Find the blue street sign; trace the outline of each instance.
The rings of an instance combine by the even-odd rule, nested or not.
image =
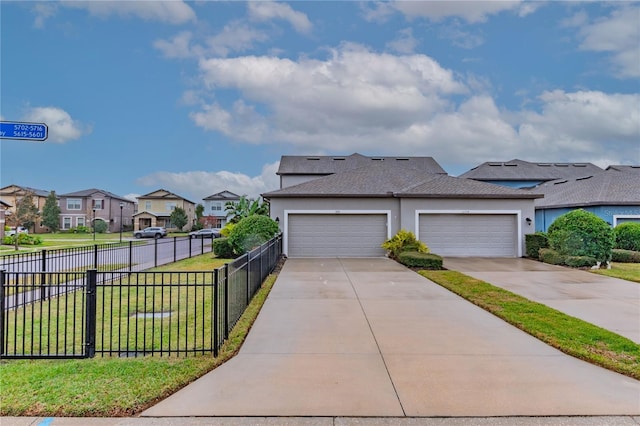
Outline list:
[[[0,121],[0,139],[15,139],[37,141],[43,141],[47,139],[48,135],[48,128],[46,124],[42,123],[20,122],[16,122]]]

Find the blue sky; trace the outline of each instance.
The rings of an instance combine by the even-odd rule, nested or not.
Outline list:
[[[15,184],[64,193],[97,187],[129,198],[163,188],[195,201],[224,190],[253,196],[278,188],[277,167],[281,155],[346,155],[356,152],[367,155],[432,156],[454,177],[484,161],[526,160],[552,162],[592,162],[602,167],[612,164],[640,164],[640,3],[609,2],[433,1],[390,2],[322,1],[275,2],[159,1],[1,1],[1,34],[0,114],[2,120],[46,122],[50,133],[47,142],[0,140],[0,186]]]

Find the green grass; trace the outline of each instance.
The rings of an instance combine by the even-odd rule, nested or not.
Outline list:
[[[591,272],[598,274],[626,280],[640,283],[640,263],[612,263],[611,269],[605,269],[591,270]]]
[[[535,337],[567,354],[591,363],[628,376],[640,380],[640,346],[632,341],[619,335],[536,302],[531,301],[518,295],[455,271],[419,271],[421,275],[459,295]]]
[[[43,361],[21,360],[0,362],[0,416],[131,416],[145,409],[218,366],[235,355],[239,349],[275,281],[276,276],[270,275],[238,322],[216,358],[210,355],[191,356],[186,358],[169,357],[119,358],[98,358],[83,360],[51,360]],[[218,267],[224,260],[214,259],[208,254],[153,270],[204,270]]]

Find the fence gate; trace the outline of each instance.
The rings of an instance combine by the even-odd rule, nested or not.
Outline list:
[[[85,272],[45,273],[10,273],[0,270],[0,358],[81,358],[92,357],[95,350],[96,270],[90,270]]]

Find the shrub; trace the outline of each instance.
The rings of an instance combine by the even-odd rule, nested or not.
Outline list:
[[[612,261],[622,263],[640,263],[640,251],[635,251],[619,249],[614,249],[612,252]]]
[[[563,256],[555,250],[548,248],[542,248],[539,252],[539,259],[545,263],[556,265],[563,265],[564,263],[565,256]]]
[[[565,265],[576,268],[585,267],[591,267],[596,265],[597,261],[595,258],[587,256],[567,256],[564,260]]]
[[[233,247],[231,245],[228,238],[217,238],[213,240],[213,252],[217,258],[234,258],[235,256],[233,251]]]
[[[100,233],[101,234],[106,232],[108,228],[108,226],[106,222],[102,220],[95,220],[94,223],[94,228],[96,233]]]
[[[432,253],[427,253],[415,251],[404,251],[399,254],[398,261],[404,265],[411,267],[418,267],[433,270],[441,270],[443,263],[442,257]]]
[[[391,258],[398,259],[401,252],[408,250],[423,253],[429,253],[429,249],[424,243],[418,240],[412,232],[402,229],[396,234],[396,235],[382,244],[381,247],[388,251]]]
[[[80,233],[85,234],[90,232],[89,228],[85,226],[79,226],[76,228],[72,228],[74,233]]]
[[[539,257],[539,250],[542,248],[548,248],[548,238],[546,233],[542,232],[537,232],[533,234],[529,234],[525,235],[526,253],[528,257],[538,259]]]
[[[615,238],[615,248],[620,249],[636,251],[640,251],[640,222],[624,222],[614,228]]]
[[[18,245],[38,245],[42,244],[42,240],[40,237],[24,233],[20,233],[12,236],[5,236],[1,244],[11,245],[15,245],[15,238],[18,238]]]
[[[279,231],[278,223],[266,216],[260,215],[253,215],[244,218],[238,221],[230,233],[228,238],[235,254],[241,255],[262,244],[274,237]]]
[[[578,209],[565,214],[559,217],[549,226],[548,233],[549,247],[553,249],[563,256],[588,256],[594,258],[604,264],[611,259],[611,252],[613,248],[615,240],[613,229],[603,220],[594,214],[586,211],[582,209]]]

